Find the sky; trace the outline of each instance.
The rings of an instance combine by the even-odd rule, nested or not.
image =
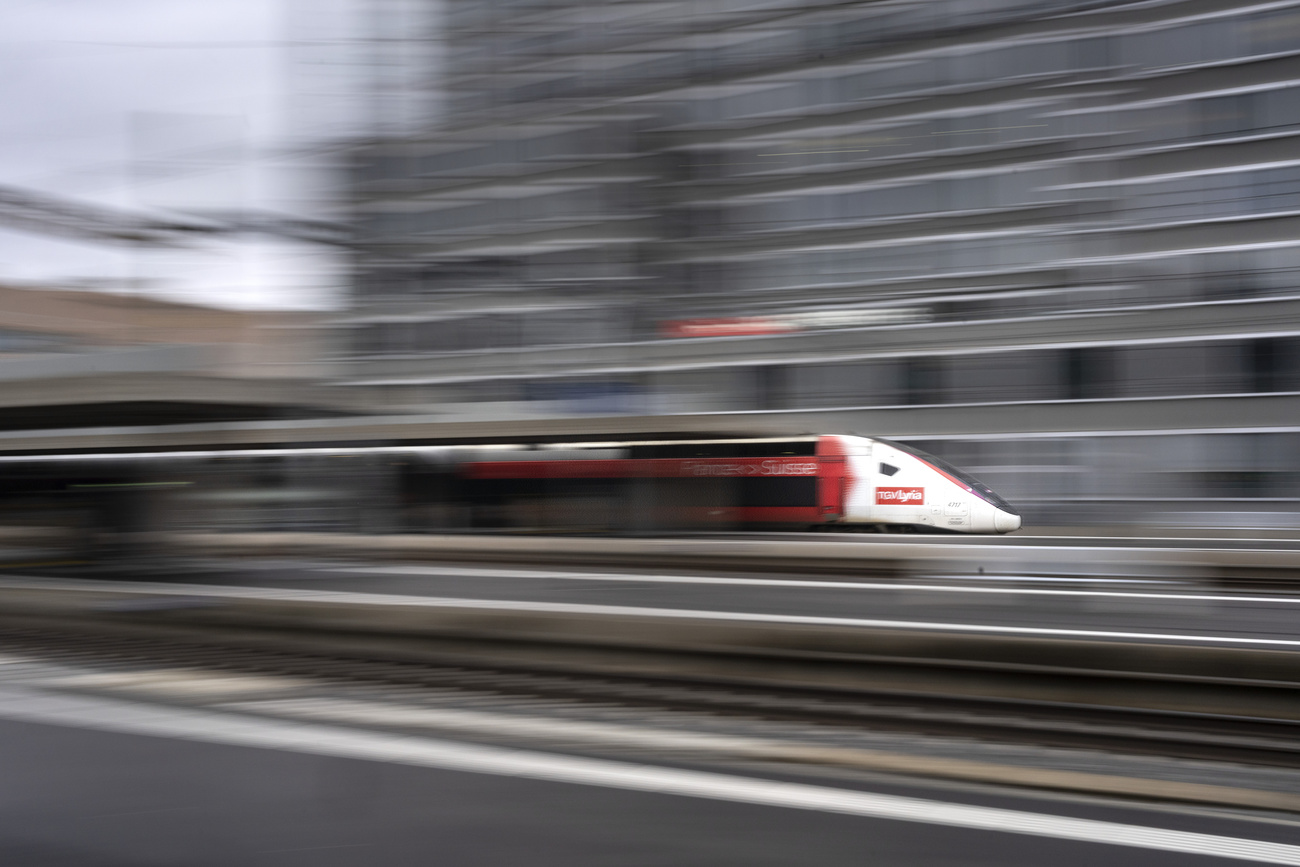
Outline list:
[[[3,0],[0,9],[0,185],[140,210],[260,209],[322,217],[331,188],[323,142],[348,127],[346,100],[335,101],[330,94],[345,96],[352,80],[345,53],[349,0]],[[231,307],[256,308],[328,308],[341,302],[342,271],[337,257],[323,249],[252,238],[178,250],[143,251],[0,229],[0,282],[93,287]],[[310,160],[285,154],[317,153]]]

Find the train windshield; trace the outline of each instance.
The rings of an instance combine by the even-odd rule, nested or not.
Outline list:
[[[940,458],[914,447],[882,438],[875,439],[923,461],[966,486],[973,492],[1000,510],[1016,516],[1020,514],[1014,507],[984,483],[969,473],[956,467]]]

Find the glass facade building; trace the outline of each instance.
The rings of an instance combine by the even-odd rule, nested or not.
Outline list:
[[[444,0],[431,33],[442,46],[435,115],[416,129],[373,139],[356,151],[350,187],[359,230],[346,385],[373,387],[391,408],[486,416],[732,412],[788,416],[793,426],[907,438],[970,469],[1050,522],[1162,514],[1169,522],[1271,525],[1292,520],[1300,441],[1300,4],[1189,0],[1158,2],[1043,0],[577,2],[573,0]]]

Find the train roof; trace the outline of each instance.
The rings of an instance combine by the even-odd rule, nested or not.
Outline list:
[[[593,442],[517,443],[484,443],[441,445],[398,445],[394,446],[364,445],[210,449],[140,450],[0,455],[0,463],[43,463],[89,461],[124,461],[146,459],[204,459],[303,456],[348,456],[378,454],[393,455],[437,455],[456,451],[475,452],[543,452],[552,450],[611,449],[652,446],[671,446],[816,442],[820,434],[784,437],[625,440]]]

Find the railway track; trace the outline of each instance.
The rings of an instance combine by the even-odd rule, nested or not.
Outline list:
[[[815,574],[869,574],[883,577],[940,574],[1064,577],[1137,577],[1193,581],[1222,587],[1292,587],[1300,567],[1300,546],[1286,540],[1225,539],[1208,541],[1158,538],[1138,540],[1082,539],[1071,537],[1015,537],[863,535],[828,533],[806,534],[708,534],[665,537],[450,534],[343,535],[319,533],[173,533],[158,540],[178,555],[196,557],[360,557],[378,559],[600,566],[606,568],[721,570]]]
[[[397,690],[406,702],[465,692],[511,701],[557,703],[579,712],[585,707],[617,707],[634,715],[673,712],[703,713],[732,724],[761,721],[832,727],[836,730],[895,732],[1057,748],[1103,750],[1113,753],[1300,769],[1300,720],[1281,717],[1245,716],[1113,706],[1082,705],[1056,699],[995,698],[925,692],[765,685],[714,675],[599,673],[540,655],[531,663],[475,662],[462,646],[450,654],[434,645],[358,641],[345,636],[114,622],[0,618],[0,652],[73,664],[281,677],[341,688],[376,688],[385,694]],[[1016,677],[1003,666],[965,665],[973,676]]]

